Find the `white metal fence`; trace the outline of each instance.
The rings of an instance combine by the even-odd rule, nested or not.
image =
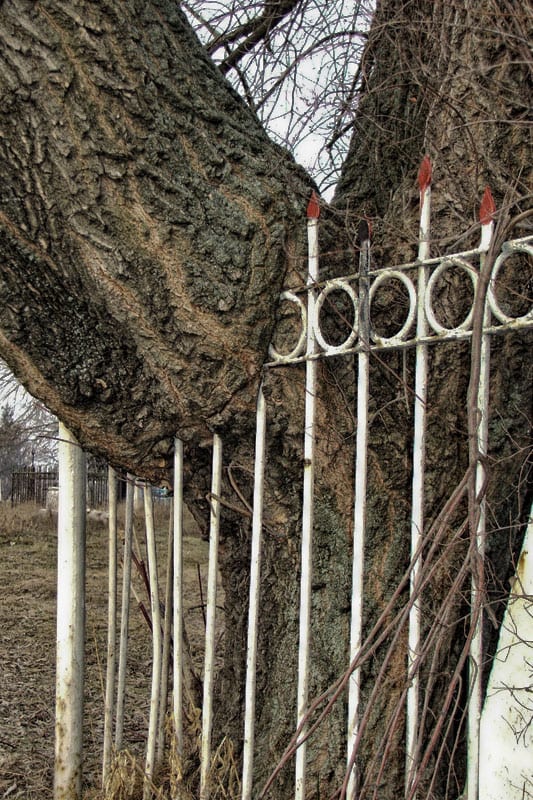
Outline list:
[[[493,206],[488,192],[481,206],[481,238],[478,248],[438,258],[430,256],[430,164],[425,160],[420,175],[421,218],[418,260],[392,268],[376,268],[371,264],[369,231],[365,224],[360,228],[361,250],[357,274],[320,283],[317,204],[313,199],[308,208],[309,269],[306,290],[283,293],[283,299],[296,307],[302,321],[296,346],[286,354],[271,348],[268,369],[306,362],[301,556],[297,706],[295,716],[299,744],[295,749],[295,800],[306,797],[306,725],[308,705],[314,496],[316,367],[318,359],[354,354],[358,361],[357,416],[353,530],[353,585],[351,611],[349,699],[346,738],[346,796],[352,800],[357,796],[357,742],[361,714],[359,657],[365,596],[363,577],[366,516],[369,361],[373,351],[416,349],[411,530],[411,553],[406,715],[406,797],[415,798],[421,686],[418,665],[422,632],[419,593],[423,575],[425,448],[429,348],[445,342],[470,339],[480,355],[475,408],[481,423],[470,453],[476,476],[474,501],[477,505],[475,546],[482,563],[485,544],[484,456],[487,452],[488,395],[491,335],[533,327],[533,309],[513,318],[499,296],[496,281],[507,259],[518,253],[533,256],[533,236],[507,241],[492,258]],[[84,625],[79,614],[83,591],[78,577],[83,571],[83,521],[78,510],[85,507],[83,467],[71,462],[72,443],[60,449],[60,503],[59,530],[61,579],[58,585],[58,649],[56,798],[79,796],[82,752],[77,736],[83,679],[83,660],[78,652]],[[260,595],[266,431],[266,402],[261,388],[257,405],[246,683],[241,798],[249,800],[262,788],[253,785],[257,644]],[[217,602],[217,575],[223,442],[215,434],[213,448],[205,656],[202,719],[200,799],[209,799]],[[182,585],[183,559],[183,445],[176,439],[174,473],[173,614],[167,616],[173,627],[173,719],[178,755],[183,749],[183,608]],[[165,660],[163,653],[167,636],[162,636],[151,493],[145,495],[153,632],[153,669],[146,765],[145,795],[148,799],[163,715],[160,687]],[[115,738],[111,734],[114,713],[116,608],[110,603],[104,755],[104,775],[109,768],[113,747],[121,749],[127,626],[131,505],[127,509]],[[470,683],[468,717],[468,799],[478,800],[480,719],[482,702],[480,674],[483,657],[481,576],[474,572],[471,591],[472,639],[470,647]],[[434,292],[440,278],[448,271],[463,272],[472,283],[474,301],[464,320],[449,328],[440,319]],[[408,298],[405,320],[398,331],[385,337],[372,328],[371,307],[378,288],[391,279],[402,284]],[[352,309],[353,322],[344,341],[332,344],[323,330],[322,311],[330,294],[345,295]],[[116,595],[116,513],[110,513],[110,598]],[[72,437],[63,429],[62,437],[67,443]]]

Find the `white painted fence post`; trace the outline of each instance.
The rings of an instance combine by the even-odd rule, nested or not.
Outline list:
[[[173,491],[174,489],[173,506],[173,524],[174,528],[173,549],[173,641],[173,719],[177,753],[180,759],[183,754],[183,658],[184,654],[183,641],[183,443],[179,438],[175,438]]]
[[[213,442],[212,482],[210,503],[211,507],[210,522],[209,556],[206,619],[206,639],[202,712],[201,768],[200,781],[200,800],[208,800],[210,792],[209,781],[209,776],[211,765],[211,739],[213,715],[213,696],[216,626],[216,608],[220,519],[220,500],[222,473],[222,440],[218,434],[214,434]]]
[[[481,719],[480,752],[479,797],[483,800],[523,800],[533,796],[533,762],[531,756],[533,748],[533,730],[531,724],[533,716],[533,700],[531,690],[531,669],[533,651],[532,632],[533,564],[533,507],[523,544],[500,633],[498,649],[493,662]]]
[[[117,682],[117,696],[115,734],[115,747],[117,752],[122,749],[126,674],[128,643],[131,575],[134,502],[134,476],[127,475],[125,516],[122,590],[119,658]]]
[[[156,753],[160,699],[160,684],[162,660],[162,638],[157,557],[154,519],[152,490],[149,484],[144,485],[144,501],[147,549],[151,610],[152,632],[152,676],[148,735],[147,743],[143,800],[148,800],[152,795],[152,779],[156,764]]]
[[[108,778],[112,757],[114,695],[115,685],[116,663],[117,600],[117,475],[113,467],[108,468],[108,505],[109,513],[108,546],[108,626],[106,680],[105,700],[102,784],[104,790]]]
[[[304,443],[304,464],[302,518],[301,561],[299,628],[297,704],[297,723],[299,727],[307,710],[308,697],[311,609],[312,553],[312,540],[314,517],[314,467],[315,433],[316,361],[307,359],[306,364]],[[307,209],[308,252],[308,302],[307,317],[308,321],[307,334],[307,357],[316,353],[316,341],[313,326],[315,302],[315,296],[312,287],[318,280],[319,263],[318,246],[318,219],[320,211],[314,192]],[[302,741],[296,752],[295,775],[295,800],[303,800],[305,796],[306,756],[306,742]],[[301,732],[300,737],[305,736],[305,727]]]
[[[82,738],[83,716],[85,604],[85,533],[86,511],[86,458],[76,440],[61,422],[59,428],[59,493],[58,516],[57,587],[57,635],[54,800],[79,800],[81,796],[82,774]]]
[[[427,266],[422,264],[418,270],[417,305],[417,324],[416,333],[418,341],[416,348],[412,493],[411,530],[411,554],[412,568],[410,578],[410,598],[417,593],[419,577],[423,566],[421,548],[424,531],[424,502],[428,366],[427,345],[423,340],[427,335],[428,326],[425,311],[425,298],[427,279]],[[421,598],[415,597],[409,613],[408,656],[409,686],[407,697],[406,738],[406,795],[408,795],[417,764],[420,678],[417,661],[421,642]],[[426,155],[423,161],[418,175],[420,194],[420,224],[418,258],[421,262],[429,258],[430,215],[431,205],[431,163]]]
[[[472,575],[471,598],[471,609],[474,632],[470,650],[469,671],[468,740],[468,754],[467,787],[469,800],[484,800],[479,794],[479,773],[480,769],[479,752],[480,725],[482,706],[483,632],[484,574],[484,562],[486,549],[486,501],[485,492],[486,470],[484,458],[487,454],[488,448],[489,385],[490,377],[490,336],[482,331],[480,348],[479,379],[476,395],[477,419],[477,458],[475,480],[475,501],[478,512],[477,528],[475,536],[476,558]],[[482,228],[480,248],[483,252],[490,248],[494,225],[493,221],[494,203],[490,190],[486,190],[480,212]],[[490,324],[490,306],[488,300],[488,284],[484,305],[482,323],[484,331]],[[484,252],[480,258],[480,274],[483,274],[486,256]]]
[[[363,220],[360,226],[359,291],[359,339],[358,366],[357,411],[353,552],[351,618],[350,641],[350,663],[354,660],[361,647],[362,634],[363,600],[364,551],[366,532],[367,455],[368,425],[369,366],[370,346],[370,283],[368,274],[370,265],[370,231],[367,223]],[[359,729],[360,669],[356,667],[349,679],[348,716],[347,759],[349,774],[347,793],[348,800],[354,800],[356,795],[357,781],[356,769],[353,761],[354,749]]]
[[[253,503],[252,534],[250,564],[250,579],[247,645],[247,663],[245,697],[245,715],[243,755],[242,800],[251,800],[253,769],[255,729],[256,671],[261,566],[261,551],[265,457],[266,425],[266,404],[262,384],[258,394],[256,417],[256,426]]]
[[[166,737],[165,732],[168,692],[168,683],[170,664],[172,629],[173,615],[172,611],[173,601],[173,572],[174,568],[173,559],[174,531],[173,506],[170,506],[169,525],[167,544],[167,562],[165,582],[165,592],[161,675],[160,700],[157,741],[157,763],[162,763],[164,755]]]

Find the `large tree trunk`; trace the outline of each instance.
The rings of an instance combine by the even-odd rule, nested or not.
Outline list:
[[[311,182],[283,150],[275,146],[204,55],[174,2],[34,3],[19,0],[0,6],[2,104],[0,150],[4,188],[0,216],[1,262],[0,352],[22,381],[88,445],[116,465],[151,479],[168,479],[172,439],[177,432],[195,451],[218,429],[227,443],[225,462],[241,492],[249,497],[254,403],[282,286],[302,283],[304,213]],[[353,272],[352,227],[363,213],[373,217],[378,261],[410,261],[416,254],[418,196],[415,178],[420,158],[428,151],[435,165],[436,232],[433,252],[467,246],[459,238],[474,220],[483,184],[490,182],[499,206],[516,215],[527,178],[527,137],[522,122],[528,103],[528,60],[522,49],[531,4],[520,9],[494,2],[380,2],[362,68],[365,81],[349,156],[323,231],[324,274]],[[294,367],[267,370],[264,384],[269,406],[269,443],[256,760],[257,783],[264,781],[284,750],[294,725],[304,370]],[[321,693],[346,668],[350,571],[355,369],[348,358],[320,366],[318,398],[319,455],[317,485],[311,694]],[[404,385],[412,370],[411,357],[391,356],[373,360],[366,629],[384,609],[408,562],[412,392]],[[531,414],[531,374],[525,368],[526,338],[516,335],[496,345],[494,392],[491,513],[496,587],[505,577],[525,491],[522,472]],[[427,515],[432,522],[464,473],[468,460],[466,401],[470,357],[468,345],[441,348],[432,354]],[[241,741],[249,519],[244,512],[225,517],[222,569],[226,600],[226,655],[219,687],[217,736]],[[367,797],[396,798],[403,794],[403,715],[397,716],[387,744],[383,737],[405,685],[405,635],[403,631],[374,704],[373,726],[361,749],[361,781]],[[428,626],[439,615],[447,627],[432,665],[430,709],[438,717],[445,685],[460,655],[464,633],[456,625],[466,608],[459,593],[442,611],[439,605],[464,555],[464,543],[441,564],[435,591],[426,598]],[[309,797],[325,797],[336,789],[345,767],[343,699],[310,744]],[[448,765],[441,759],[434,797],[456,798],[465,779],[461,696],[448,735],[459,742],[447,782]],[[365,668],[365,694],[370,695],[388,643]],[[383,296],[376,304],[376,323],[396,315],[396,297]],[[275,783],[272,798],[289,797],[292,766]],[[228,481],[223,492],[233,507],[241,503]],[[460,301],[442,293],[444,313]],[[427,766],[435,771],[441,738]],[[449,520],[450,536],[462,517]]]
[[[197,442],[253,409],[261,369],[271,335],[275,308],[311,184],[285,151],[270,143],[257,121],[203,53],[175,2],[7,3],[1,9],[2,60],[1,64],[3,205],[1,219],[2,274],[1,353],[28,389],[70,426],[82,443],[107,456],[114,464],[154,479],[168,474],[173,435]]]

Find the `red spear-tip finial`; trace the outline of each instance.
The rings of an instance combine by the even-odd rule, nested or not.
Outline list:
[[[315,191],[313,189],[307,208],[307,219],[318,219],[320,215],[320,208],[319,199]]]
[[[425,155],[423,159],[418,173],[418,181],[420,192],[422,193],[428,188],[431,183],[432,175],[432,167],[431,162],[429,156]]]
[[[481,224],[486,225],[493,221],[496,208],[495,202],[489,187],[487,186],[485,189],[483,197],[480,205],[479,216]]]

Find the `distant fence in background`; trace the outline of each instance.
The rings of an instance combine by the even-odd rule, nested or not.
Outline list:
[[[47,493],[50,488],[58,487],[58,469],[41,468],[37,467],[22,469],[12,472],[11,479],[11,505],[23,503],[34,503],[43,507],[46,506]],[[108,501],[108,479],[107,472],[101,473],[88,473],[87,480],[87,504],[92,508],[104,506]]]
[[[35,467],[31,468],[21,468],[11,473],[11,504],[15,505],[23,503],[34,503],[43,507],[47,506],[47,493],[49,489],[58,488],[58,470],[45,467]],[[98,508],[108,504],[108,472],[88,472],[87,479],[87,505],[91,508]],[[170,502],[170,497],[166,491],[157,487],[153,487],[152,492],[154,503],[161,503]],[[124,500],[126,491],[125,483],[119,482],[118,498]]]
[[[48,488],[57,487],[58,483],[58,469],[38,468],[24,468],[12,472],[11,477],[11,505],[29,502],[33,502],[38,505],[45,506]]]

